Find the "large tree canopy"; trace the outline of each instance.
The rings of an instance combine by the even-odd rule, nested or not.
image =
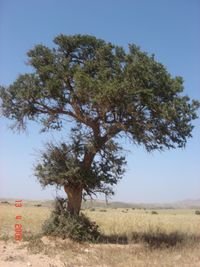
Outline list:
[[[181,77],[172,77],[163,65],[155,60],[154,55],[150,56],[134,45],[130,45],[127,53],[123,48],[88,35],[78,35],[70,36],[60,35],[54,39],[55,48],[49,48],[43,45],[37,45],[28,52],[29,65],[33,67],[33,73],[20,75],[15,82],[6,88],[1,86],[0,94],[2,101],[2,107],[3,115],[15,121],[15,125],[18,129],[26,127],[27,119],[41,122],[43,131],[50,129],[61,129],[66,117],[70,118],[74,121],[76,130],[81,140],[85,138],[78,155],[68,146],[62,145],[58,148],[68,162],[71,157],[70,162],[81,167],[81,174],[85,169],[87,174],[83,175],[81,179],[72,175],[71,184],[75,185],[78,180],[82,191],[83,184],[87,184],[89,189],[91,181],[102,186],[101,181],[113,184],[106,175],[109,168],[103,174],[102,170],[106,167],[105,162],[95,167],[95,156],[104,151],[109,151],[109,146],[118,146],[112,139],[121,134],[125,134],[136,144],[143,144],[148,151],[167,148],[184,147],[188,137],[191,137],[193,119],[197,118],[196,110],[199,106],[198,102],[183,95],[183,81]],[[45,173],[52,173],[46,163],[44,154],[43,163],[37,170],[39,176],[44,178]],[[51,151],[46,155],[50,163],[56,155],[56,147],[51,147]],[[57,184],[55,175],[49,175],[50,180],[52,176]],[[98,168],[102,169],[97,173]],[[91,179],[85,178],[88,175]],[[123,161],[121,157],[120,165]]]

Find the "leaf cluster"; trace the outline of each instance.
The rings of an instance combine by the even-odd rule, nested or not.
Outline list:
[[[124,167],[126,163],[125,158],[121,153],[122,148],[115,142],[112,139],[102,146],[102,148],[96,155],[90,166],[86,168],[83,163],[84,156],[90,148],[88,148],[89,144],[88,138],[80,138],[80,132],[76,131],[72,137],[72,141],[70,144],[62,143],[55,145],[51,143],[47,144],[46,150],[42,153],[41,158],[35,168],[35,174],[42,186],[55,185],[58,187],[65,186],[73,188],[74,187],[80,186],[84,189],[83,196],[88,195],[92,196],[98,192],[107,195],[114,194],[111,186],[115,185],[122,176],[125,170]]]
[[[61,34],[54,39],[55,47],[49,48],[41,44],[37,45],[28,52],[29,65],[33,67],[33,73],[20,75],[9,87],[1,87],[0,94],[2,101],[2,109],[3,115],[15,121],[18,128],[25,128],[28,120],[38,120],[42,125],[44,131],[51,129],[61,129],[63,120],[66,116],[92,130],[94,138],[104,137],[104,142],[120,133],[126,133],[135,144],[143,144],[148,151],[156,149],[183,147],[186,143],[187,138],[191,137],[192,127],[191,121],[197,117],[196,111],[199,106],[199,101],[191,100],[186,96],[182,96],[183,88],[183,80],[180,76],[173,78],[162,64],[156,61],[154,56],[141,51],[139,47],[131,44],[127,52],[121,47],[89,35],[80,35],[66,36]]]

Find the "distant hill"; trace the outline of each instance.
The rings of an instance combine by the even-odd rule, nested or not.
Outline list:
[[[196,208],[198,207],[199,209],[200,205],[200,199],[187,199],[185,200],[180,201],[173,203],[176,205],[174,206],[185,208]]]
[[[97,200],[83,202],[83,208],[95,208],[102,207],[107,208],[105,207],[112,208],[137,208],[156,209],[176,209],[181,208],[179,209],[186,208],[200,208],[200,199],[194,200],[188,199],[190,200],[184,200],[175,202],[167,203],[136,203],[116,202],[108,202],[108,204],[107,205],[105,201],[101,201]]]
[[[92,208],[134,208],[141,209],[139,208],[154,209],[180,209],[184,208],[188,209],[190,208],[195,209],[200,208],[200,199],[188,199],[180,201],[168,203],[133,203],[119,202],[115,202],[109,201],[107,204],[105,200],[98,200],[94,199],[96,200],[89,200],[83,201],[82,206],[83,209]],[[52,200],[23,200],[24,206],[38,206],[49,207],[53,207],[54,201]],[[0,198],[0,203],[8,204],[13,205],[15,204],[15,199],[12,199]]]

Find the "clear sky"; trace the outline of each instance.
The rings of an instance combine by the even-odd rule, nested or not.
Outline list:
[[[164,64],[173,76],[179,75],[184,78],[185,93],[192,98],[200,99],[200,0],[194,0],[80,0],[20,0],[16,1],[10,0],[0,0],[0,84],[7,85],[13,82],[20,73],[31,72],[26,64],[27,58],[25,53],[36,44],[41,43],[52,47],[52,41],[55,36],[61,33],[68,35],[80,33],[93,35],[122,46],[127,47],[128,43],[134,43],[140,46],[142,50],[155,54],[157,60]],[[195,128],[193,132],[193,138],[189,140],[186,148],[168,151],[162,153],[158,152],[147,154],[142,147],[130,147],[127,142],[124,146],[131,151],[127,154],[128,163],[127,170],[122,181],[115,188],[116,194],[113,200],[118,200],[130,202],[167,202],[190,198],[200,198],[200,163],[199,159],[200,143],[200,119],[195,121]],[[0,176],[1,180],[0,197],[39,199],[48,199],[54,197],[56,193],[54,189],[49,189],[42,191],[33,174],[33,165],[37,158],[38,151],[47,140],[60,138],[55,132],[40,134],[38,125],[34,123],[29,124],[27,133],[20,134],[14,133],[7,128],[11,121],[0,118]]]

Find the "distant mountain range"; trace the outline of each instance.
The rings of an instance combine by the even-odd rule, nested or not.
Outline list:
[[[191,208],[200,207],[200,199],[187,199],[173,203],[177,206],[179,207],[188,208],[186,207]]]
[[[108,207],[113,208],[139,208],[156,209],[154,208],[160,209],[187,208],[200,208],[200,199],[187,199],[185,200],[175,202],[167,203],[136,203],[116,202],[108,202],[108,204],[107,205],[105,201],[95,200],[91,201],[89,200],[85,202],[83,202],[83,207],[88,208]]]
[[[179,209],[186,208],[200,208],[200,199],[187,199],[180,201],[168,203],[135,203],[117,202],[113,202],[109,201],[107,204],[104,200],[98,200],[94,199],[96,200],[91,200],[83,201],[82,206],[82,208],[137,208],[158,209],[176,209],[181,208]],[[27,206],[38,206],[38,205],[50,207],[53,205],[54,201],[52,200],[24,200],[24,204]],[[0,203],[14,204],[15,200],[16,199],[12,199],[0,198]]]

